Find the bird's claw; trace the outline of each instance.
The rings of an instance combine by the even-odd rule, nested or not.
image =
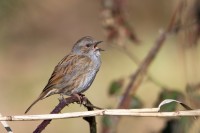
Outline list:
[[[85,95],[80,93],[76,93],[78,94],[71,94],[79,99],[78,100],[78,101],[80,105],[84,102],[83,101]]]

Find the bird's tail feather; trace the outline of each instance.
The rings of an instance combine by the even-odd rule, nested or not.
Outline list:
[[[47,91],[43,91],[45,92],[42,92],[38,98],[29,106],[25,112],[25,114],[31,109],[33,105],[35,105],[38,101],[43,99],[49,96],[51,94]]]

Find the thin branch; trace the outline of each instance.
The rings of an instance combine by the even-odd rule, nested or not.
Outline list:
[[[162,31],[159,36],[156,40],[154,45],[147,55],[143,60],[136,70],[133,74],[129,83],[126,88],[124,93],[117,107],[118,108],[128,108],[130,104],[130,94],[132,91],[132,94],[135,93],[138,88],[141,84],[143,80],[145,75],[147,72],[150,65],[153,61],[163,45],[169,33],[173,33],[175,27],[176,19],[177,14],[179,9],[181,6],[181,4],[179,4],[174,12],[166,29],[167,30]],[[112,119],[112,123],[108,131],[107,129],[106,133],[115,133],[117,129],[118,124],[120,119],[120,117],[115,117],[113,118]]]
[[[93,115],[93,117],[83,117],[83,119],[89,123],[90,127],[90,133],[96,133],[97,132],[96,123],[96,119]],[[94,107],[91,102],[87,99],[86,98],[85,103],[83,103],[85,107],[86,107],[88,111],[92,111],[95,109],[93,108],[98,108],[98,107]]]
[[[129,93],[130,95],[131,90],[136,89],[139,85],[141,82],[143,78],[142,78],[145,73],[146,73],[147,69],[148,68],[150,64],[153,60],[163,44],[164,40],[165,42],[166,36],[166,32],[162,32],[159,37],[156,41],[155,45],[154,46],[147,55],[145,59],[143,61],[139,66],[135,73],[132,76],[131,81],[127,87],[125,93],[123,95],[122,99],[119,104],[118,107],[119,108],[128,108],[124,106],[128,97]],[[139,76],[140,74],[140,80],[137,80]]]
[[[125,104],[126,105],[129,105],[125,102],[128,102],[128,95],[129,95],[131,91],[136,90],[141,83],[145,74],[146,74],[149,67],[153,60],[154,60],[160,49],[163,45],[165,40],[166,40],[168,34],[174,31],[176,21],[176,17],[179,9],[180,9],[182,5],[180,4],[179,3],[173,14],[168,25],[168,26],[165,31],[160,32],[160,34],[158,38],[156,40],[154,45],[142,62],[139,66],[138,68],[133,75],[129,84],[126,89],[120,102],[118,105],[118,108],[126,108]]]
[[[170,117],[189,116],[200,116],[200,109],[185,111],[167,112],[158,112],[158,109],[160,108],[146,108],[144,109],[108,109],[89,111],[77,112],[58,114],[52,114],[34,115],[30,115],[12,116],[8,116],[0,117],[0,121],[31,121],[40,120],[59,119],[76,118],[80,117],[84,117],[101,116],[105,116],[103,115],[112,116],[126,116],[145,117]]]
[[[62,109],[66,106],[67,106],[71,103],[77,102],[78,104],[79,100],[77,97],[73,96],[66,98],[62,100],[60,100],[59,104],[55,107],[51,113],[52,114],[56,114],[60,113]],[[45,128],[49,123],[50,125],[50,123],[52,119],[44,119],[44,121],[35,129],[34,133],[41,133]],[[90,133],[96,133],[96,122],[95,118],[87,118],[89,117],[83,119],[85,120],[89,123],[90,127]],[[89,110],[87,111],[93,110],[93,108],[99,108],[94,106],[93,106],[89,100],[85,97],[82,97],[82,102],[84,106]]]

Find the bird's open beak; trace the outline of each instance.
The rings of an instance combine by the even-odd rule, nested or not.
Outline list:
[[[95,42],[94,46],[95,50],[102,51],[106,51],[102,49],[97,47],[98,45],[99,44],[103,42],[104,41],[98,41],[96,42]]]

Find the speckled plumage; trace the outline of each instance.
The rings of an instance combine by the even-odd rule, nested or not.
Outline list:
[[[91,85],[101,65],[100,53],[101,49],[96,46],[102,41],[96,41],[91,37],[86,36],[82,38],[75,43],[73,47],[71,52],[61,60],[55,68],[47,84],[40,95],[30,106],[26,111],[25,113],[27,113],[34,104],[38,102],[38,101],[54,94],[58,94],[69,95],[82,93],[88,89]]]

